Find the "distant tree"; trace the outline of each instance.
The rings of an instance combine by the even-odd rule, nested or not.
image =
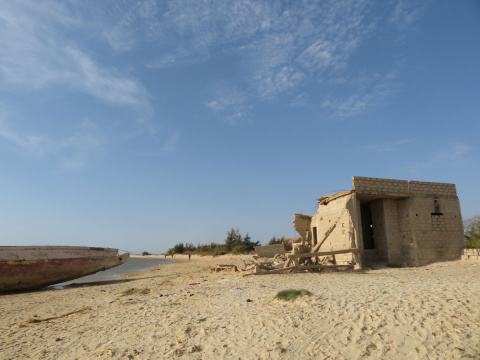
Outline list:
[[[238,228],[234,229],[233,227],[227,234],[227,236],[225,240],[225,245],[228,251],[231,251],[233,248],[242,244],[242,237]]]
[[[177,244],[172,248],[167,251],[167,255],[178,254],[180,254],[184,252],[185,250],[185,246],[182,242]]]
[[[152,255],[148,252],[146,251],[145,251],[143,253],[142,251],[142,256]]]
[[[255,246],[260,246],[260,241],[253,242],[251,239],[251,238],[248,233],[243,237],[242,244],[249,247],[253,251]]]
[[[279,240],[277,239],[275,235],[270,239],[270,240],[268,244],[269,245],[274,245],[279,244]]]
[[[185,251],[185,247],[183,243],[182,242],[177,244],[172,248],[174,249],[174,253],[176,253],[180,254],[184,252]]]
[[[186,243],[184,247],[184,251],[195,251],[196,249],[196,247],[191,243]]]
[[[463,220],[464,230],[467,248],[480,248],[480,216],[476,215]]]

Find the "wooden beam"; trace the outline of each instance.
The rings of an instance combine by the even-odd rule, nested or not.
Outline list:
[[[354,265],[302,265],[297,268],[299,269],[318,269],[335,268],[354,268]]]
[[[351,249],[337,250],[331,251],[315,252],[296,254],[290,254],[286,256],[290,259],[291,259],[295,260],[301,258],[309,258],[319,256],[335,255],[336,254],[354,253],[359,252],[359,248],[349,248]]]
[[[330,268],[334,269],[347,268],[354,268],[354,265],[301,265],[299,266],[292,266],[284,268],[281,268],[269,270],[262,270],[258,272],[254,273],[254,275],[261,275],[272,274],[281,273],[287,271],[303,270],[314,269],[326,269]]]
[[[296,267],[294,266],[290,266],[292,267],[281,268],[269,270],[263,270],[263,269],[258,272],[255,273],[255,275],[260,275],[269,274],[280,273],[285,271],[289,271],[295,269]]]
[[[312,250],[312,252],[317,252],[333,231],[336,227],[339,219],[336,220],[338,221],[334,223],[327,231],[324,235],[324,237],[320,243],[316,245],[315,246]]]

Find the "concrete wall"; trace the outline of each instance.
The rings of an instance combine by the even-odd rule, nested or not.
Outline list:
[[[411,265],[420,266],[434,261],[458,259],[464,242],[463,227],[460,207],[455,184],[357,177],[353,177],[353,187],[357,194],[385,196],[385,198],[371,201],[375,233],[378,259],[382,261],[395,262],[403,262]]]
[[[394,263],[404,263],[414,265],[417,263],[417,244],[412,225],[411,208],[411,199],[409,198],[402,199],[396,200],[398,213],[398,218],[399,234],[401,246],[401,259],[397,259],[399,260]]]
[[[462,254],[461,256],[462,260],[480,260],[480,249],[462,249]]]
[[[435,199],[428,197],[416,196],[412,198],[412,212],[413,228],[417,249],[417,262],[418,266],[440,260],[451,260],[460,258],[461,250],[464,245],[464,237],[461,213],[458,198],[441,198]],[[435,210],[435,204],[434,199],[439,209],[439,214]]]
[[[258,256],[261,257],[272,258],[277,254],[285,254],[286,252],[283,244],[278,244],[276,245],[271,245],[255,247],[255,250]]]
[[[377,195],[382,194],[393,194],[404,195],[409,194],[409,186],[408,181],[404,180],[383,179],[375,178],[361,177],[355,176],[352,181],[353,187],[357,194],[373,194]]]
[[[386,242],[388,249],[388,253],[386,261],[389,263],[401,263],[404,261],[403,256],[403,251],[402,247],[403,243],[403,235],[401,231],[399,217],[400,217],[398,204],[398,200],[390,199],[381,199],[384,206],[385,229],[386,237]]]
[[[354,176],[352,182],[353,188],[357,194],[372,194],[379,195],[383,194],[388,195],[404,195],[408,196],[413,195],[436,195],[440,197],[447,196],[457,196],[455,184],[428,182],[402,180],[386,179],[363,177]]]

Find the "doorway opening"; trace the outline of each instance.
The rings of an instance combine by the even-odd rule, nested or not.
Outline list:
[[[374,232],[373,224],[372,215],[370,204],[360,204],[361,213],[362,229],[363,241],[363,245],[365,250],[375,249]]]

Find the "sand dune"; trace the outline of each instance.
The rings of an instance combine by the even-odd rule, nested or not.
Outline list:
[[[220,263],[231,263],[242,267],[247,256],[193,257],[191,262],[185,262],[185,257],[177,258],[178,263],[164,266],[118,281],[102,282],[98,285],[0,296],[0,359],[7,359],[267,359],[480,359],[480,261],[459,261],[433,264],[426,268],[381,269],[357,273],[332,273],[244,276],[245,272],[210,272],[211,268]],[[273,299],[278,291],[290,288],[309,290],[313,294],[288,302]],[[42,320],[67,314],[77,310],[81,311],[56,319]],[[132,288],[137,290],[125,295],[125,291]],[[30,318],[40,322],[27,323]]]

